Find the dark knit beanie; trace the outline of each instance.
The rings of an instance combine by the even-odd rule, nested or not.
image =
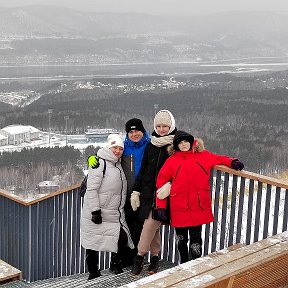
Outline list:
[[[136,130],[140,131],[144,134],[146,131],[141,120],[136,118],[131,118],[133,119],[128,120],[125,125],[125,129],[128,134],[131,130]]]
[[[179,151],[180,151],[178,147],[179,143],[183,140],[184,140],[188,141],[191,145],[190,150],[192,149],[192,146],[194,142],[194,137],[190,134],[186,132],[179,130],[177,131],[176,132],[173,140],[173,144],[174,150]]]

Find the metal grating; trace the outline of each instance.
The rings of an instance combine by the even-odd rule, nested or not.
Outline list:
[[[48,279],[44,280],[40,280],[29,284],[24,282],[18,281],[11,282],[3,285],[1,288],[49,288],[68,288],[66,287],[73,288],[86,288],[90,287],[105,288],[112,288],[119,287],[126,284],[133,282],[150,275],[147,272],[148,262],[144,266],[143,271],[139,275],[135,276],[130,273],[131,267],[123,269],[124,273],[116,275],[109,272],[109,269],[101,271],[102,276],[93,280],[87,281],[88,275],[87,273]],[[160,260],[160,266],[159,271],[171,268],[175,266],[175,264],[171,262],[163,260]]]
[[[27,288],[30,286],[25,283],[25,282],[17,280],[18,281],[7,282],[9,283],[3,284],[0,283],[1,288],[24,288],[22,287]]]

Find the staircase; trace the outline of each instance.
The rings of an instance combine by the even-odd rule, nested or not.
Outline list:
[[[57,288],[71,288],[75,287],[80,288],[92,287],[103,288],[110,288],[119,287],[126,284],[133,282],[150,275],[147,273],[148,263],[146,263],[141,273],[137,276],[130,274],[131,267],[125,268],[123,273],[116,275],[110,272],[109,269],[101,271],[102,276],[98,278],[88,281],[88,274],[78,274],[70,276],[66,276],[55,278],[48,279],[44,280],[39,280],[31,283],[27,283],[22,281],[16,281],[10,282],[1,286],[1,288],[41,288]],[[175,265],[174,263],[164,260],[160,260],[160,266],[159,271],[174,267]]]

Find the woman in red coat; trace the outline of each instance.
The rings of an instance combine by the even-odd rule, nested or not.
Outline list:
[[[158,199],[169,195],[162,195],[159,188],[167,186],[167,182],[171,182],[170,201],[171,227],[175,227],[177,236],[178,248],[180,255],[181,263],[201,257],[202,253],[202,239],[201,237],[202,225],[212,222],[214,219],[212,211],[210,192],[210,169],[216,165],[224,165],[240,171],[245,167],[238,159],[232,158],[226,156],[214,154],[205,150],[202,139],[196,139],[190,134],[183,131],[177,131],[174,138],[173,143],[175,153],[166,160],[159,173],[157,179],[157,187],[159,192],[156,198],[156,205],[159,217],[165,220],[166,216],[166,205],[167,199]],[[190,237],[189,250],[187,246],[188,240],[188,232]]]

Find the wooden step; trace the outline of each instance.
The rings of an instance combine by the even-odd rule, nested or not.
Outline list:
[[[0,285],[5,284],[5,283],[17,280],[21,280],[22,278],[22,272],[14,267],[5,262],[1,260],[0,261]]]
[[[234,248],[221,250],[206,256],[180,265],[152,276],[127,285],[122,286],[123,288],[136,287],[140,287],[151,288],[156,287],[191,288],[195,287],[226,288],[255,288],[262,287],[271,288],[282,287],[288,284],[288,231],[252,244],[240,247],[235,246]]]

